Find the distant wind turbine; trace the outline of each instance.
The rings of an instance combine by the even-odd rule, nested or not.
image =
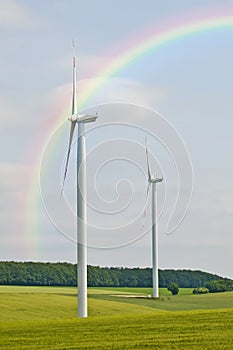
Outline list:
[[[157,199],[156,184],[161,182],[163,181],[163,177],[159,178],[156,177],[156,172],[152,177],[151,174],[149,162],[149,158],[147,145],[147,141],[145,138],[146,150],[147,167],[148,177],[148,183],[146,197],[146,202],[149,194],[150,185],[152,184],[152,270],[153,292],[153,297],[158,299],[159,295],[159,290],[158,269],[158,232],[157,211]]]
[[[76,62],[75,53],[73,52],[73,81],[72,104],[71,116],[67,117],[71,124],[67,156],[63,181],[62,190],[63,191],[65,181],[67,173],[68,166],[74,133],[76,124],[78,124],[77,160],[77,264],[78,286],[78,317],[82,318],[87,317],[87,244],[87,233],[86,226],[87,218],[86,195],[86,154],[85,131],[85,123],[95,122],[97,118],[97,114],[95,115],[80,114],[77,112],[76,89]],[[74,42],[73,44],[73,50],[74,52]]]

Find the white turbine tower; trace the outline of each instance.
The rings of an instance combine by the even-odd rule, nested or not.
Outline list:
[[[156,184],[161,182],[163,181],[163,177],[159,178],[156,177],[156,173],[153,173],[155,174],[151,176],[151,174],[149,162],[149,158],[146,139],[145,141],[146,145],[147,172],[148,170],[148,182],[146,198],[148,198],[148,196],[151,183],[152,185],[152,270],[153,292],[153,297],[158,299],[159,295],[159,290],[158,269],[158,232],[157,211],[157,197]]]
[[[72,105],[72,109],[71,116],[67,118],[71,123],[69,142],[63,182],[63,188],[67,173],[68,166],[73,137],[76,124],[78,124],[77,160],[77,264],[78,286],[78,317],[82,318],[87,317],[87,235],[86,226],[87,218],[86,195],[86,154],[85,131],[85,123],[93,122],[97,120],[97,115],[95,116],[84,114],[80,114],[77,112],[76,91],[76,59],[74,54],[73,56],[73,82]]]

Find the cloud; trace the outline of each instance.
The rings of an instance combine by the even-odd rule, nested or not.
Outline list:
[[[103,103],[114,102],[118,102],[133,103],[150,107],[154,106],[166,95],[166,91],[163,90],[158,87],[152,86],[132,79],[118,78],[110,78],[106,84],[100,91],[96,93],[96,98],[98,97]]]
[[[34,26],[35,22],[33,17],[34,17],[25,6],[16,1],[10,0],[6,0],[8,1],[1,1],[0,4],[0,27],[12,28],[13,27],[23,27]]]
[[[0,131],[3,132],[10,130],[11,134],[13,130],[19,130],[20,127],[29,128],[35,128],[36,124],[42,119],[48,108],[50,95],[49,97],[44,94],[36,95],[36,94],[27,98],[21,98],[20,91],[17,96],[11,96],[10,92],[5,92],[0,95]]]
[[[25,189],[28,185],[28,179],[31,169],[27,166],[22,165],[20,164],[6,163],[1,162],[0,165],[0,171],[1,177],[0,188],[1,196],[4,194],[21,193],[21,194],[25,192]]]
[[[0,240],[6,241],[6,233],[8,235],[20,229],[24,226],[26,214],[25,209],[27,203],[27,199],[28,185],[30,177],[31,169],[28,167],[18,164],[0,163],[0,174],[1,178],[0,187],[1,200],[0,207],[0,218],[2,230],[3,234],[0,236]]]
[[[78,101],[82,103],[82,108],[87,108],[93,106],[104,104],[117,103],[116,102],[139,105],[143,105],[149,108],[153,108],[168,95],[169,91],[163,88],[151,86],[150,84],[146,84],[134,79],[118,78],[117,77],[106,79],[102,77],[96,77],[92,79],[85,79],[79,80],[77,84],[78,96]],[[65,85],[57,87],[55,91],[51,95],[51,103],[53,99],[56,101],[61,98],[70,101],[71,91],[71,84],[65,84]]]
[[[14,116],[15,112],[15,108],[10,103],[6,97],[0,96],[0,102],[1,118],[0,127],[2,128],[6,126],[12,118],[15,120]]]

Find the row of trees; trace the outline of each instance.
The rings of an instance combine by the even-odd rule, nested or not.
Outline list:
[[[0,285],[39,285],[43,286],[47,285],[56,286],[76,286],[77,282],[77,270],[75,264],[65,263],[15,262],[0,262]],[[88,266],[88,287],[95,287],[152,287],[152,272],[150,268],[122,268],[110,267]],[[184,287],[195,288],[205,286],[207,282],[215,280],[223,280],[221,277],[201,271],[183,270],[159,270],[159,286],[166,288],[173,282],[183,289]]]
[[[233,281],[228,279],[220,279],[216,280],[212,280],[205,283],[205,287],[201,287],[195,288],[194,287],[193,294],[205,294],[210,292],[211,293],[222,292],[229,291],[233,291]]]
[[[218,292],[233,291],[233,281],[228,279],[220,279],[218,280],[214,280],[206,282],[205,286],[209,291],[209,292],[213,293]]]

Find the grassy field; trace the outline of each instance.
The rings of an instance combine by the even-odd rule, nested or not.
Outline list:
[[[192,289],[183,289],[178,296],[172,296],[164,289],[160,291],[161,298],[158,300],[126,297],[122,295],[135,295],[139,296],[151,294],[151,289],[121,288],[89,288],[88,295],[89,319],[77,319],[77,292],[75,288],[42,287],[8,287],[0,286],[0,349],[7,349],[99,349],[193,349],[233,349],[233,292],[202,295],[192,295]]]

